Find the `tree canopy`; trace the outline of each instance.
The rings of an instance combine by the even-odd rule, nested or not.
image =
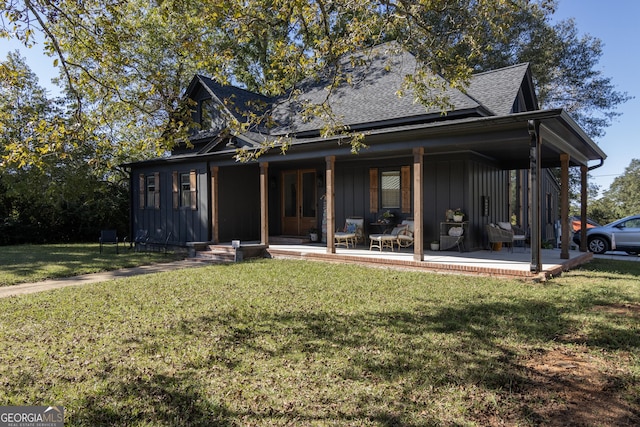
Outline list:
[[[406,79],[406,88],[411,88],[418,101],[428,105],[439,104],[446,109],[446,100],[438,99],[432,90],[438,81],[430,71],[443,76],[450,85],[463,89],[472,72],[526,61],[531,62],[543,106],[561,106],[569,110],[594,138],[601,135],[617,113],[614,109],[628,98],[615,90],[611,83],[596,67],[602,52],[599,40],[588,36],[579,38],[573,21],[551,25],[555,0],[531,0],[211,0],[83,0],[0,0],[3,13],[0,23],[0,37],[13,37],[31,45],[35,31],[45,34],[44,51],[53,57],[61,70],[61,83],[67,90],[68,104],[76,114],[75,126],[82,126],[82,133],[60,131],[60,123],[52,122],[42,129],[50,143],[41,145],[39,155],[67,151],[69,136],[91,139],[99,163],[115,164],[161,153],[186,136],[190,126],[190,107],[182,97],[184,86],[195,73],[202,73],[222,83],[231,83],[265,95],[296,94],[295,83],[333,68],[335,77],[328,90],[351,77],[340,70],[339,57],[391,40],[416,55],[418,66]],[[40,157],[26,144],[15,144],[10,153],[23,162],[38,162]],[[331,110],[310,105],[310,115]],[[328,126],[326,132],[349,132],[346,128]]]
[[[603,197],[592,202],[589,207],[590,215],[595,220],[604,224],[626,216],[638,214],[640,211],[640,200],[637,195],[640,194],[640,159],[632,159],[628,167],[626,167],[623,174],[615,178],[609,189],[605,191]]]
[[[106,180],[101,168],[96,166],[100,161],[96,151],[95,139],[85,134],[75,120],[75,115],[65,114],[65,104],[62,100],[49,99],[45,90],[39,84],[36,76],[17,53],[10,53],[6,61],[0,62],[0,118],[0,215],[0,244],[15,243],[95,239],[101,226],[119,226],[124,232],[127,215],[127,192],[125,187],[112,180]],[[50,148],[49,144],[58,144],[64,141],[61,146]],[[38,161],[28,161],[31,156]]]

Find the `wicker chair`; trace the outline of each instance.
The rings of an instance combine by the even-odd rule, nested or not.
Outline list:
[[[493,251],[493,243],[502,243],[508,245],[510,251],[512,252],[514,242],[521,242],[524,244],[526,237],[525,233],[519,228],[507,223],[499,223],[499,225],[495,224],[489,224],[485,226],[489,242],[490,250]]]
[[[370,250],[373,248],[377,248],[381,251],[386,247],[390,248],[393,252],[394,248],[394,245],[398,245],[398,250],[402,247],[408,247],[413,245],[414,239],[413,234],[414,220],[404,220],[401,224],[397,225],[390,233],[382,234],[372,234],[369,236],[370,242]]]
[[[343,245],[347,248],[356,246],[358,242],[363,242],[364,238],[364,234],[363,230],[364,224],[364,219],[361,217],[351,217],[346,219],[344,228],[340,231],[335,232],[334,236],[335,240],[335,246]]]

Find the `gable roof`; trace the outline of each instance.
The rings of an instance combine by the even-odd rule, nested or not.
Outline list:
[[[430,153],[474,152],[494,161],[504,169],[529,168],[532,132],[544,139],[540,161],[544,168],[559,166],[559,153],[569,153],[572,165],[585,165],[591,160],[603,161],[606,155],[564,110],[539,110],[529,64],[521,64],[473,75],[465,92],[444,85],[444,90],[452,107],[444,116],[438,106],[426,107],[415,101],[410,90],[401,98],[395,93],[401,88],[406,74],[416,72],[418,65],[414,55],[391,45],[382,45],[377,47],[345,57],[340,64],[348,79],[340,83],[330,94],[325,89],[333,75],[328,73],[314,80],[304,80],[294,88],[300,95],[295,99],[291,97],[269,98],[236,87],[222,85],[204,76],[195,76],[185,94],[198,96],[197,101],[208,93],[224,107],[231,117],[245,123],[247,111],[271,113],[279,120],[279,127],[263,128],[253,127],[241,133],[225,130],[202,131],[192,137],[194,148],[174,150],[169,158],[156,161],[182,162],[197,156],[215,160],[217,164],[236,164],[237,149],[260,150],[265,146],[285,142],[295,148],[295,155],[288,153],[285,160],[312,159],[325,155],[351,155],[349,144],[334,144],[343,140],[343,133],[324,138],[320,131],[325,123],[316,117],[306,120],[301,113],[304,101],[318,103],[327,100],[338,118],[352,130],[364,132],[367,146],[361,154],[369,156],[400,154],[418,146],[427,147]],[[268,161],[286,161],[274,153],[267,153]]]
[[[248,112],[260,113],[266,111],[272,102],[271,98],[231,85],[223,85],[208,77],[196,74],[185,92],[185,96],[192,97],[196,92],[200,84],[224,110],[230,116],[241,122],[246,121],[245,115]]]
[[[310,133],[321,129],[324,123],[320,117],[306,121],[299,113],[304,103],[319,104],[325,101],[331,106],[333,113],[340,122],[355,130],[437,119],[441,119],[442,109],[437,105],[426,106],[416,100],[413,92],[408,89],[402,97],[397,94],[403,89],[405,77],[418,71],[418,64],[414,56],[405,50],[400,50],[393,44],[386,44],[343,58],[340,62],[339,66],[350,81],[344,81],[329,93],[326,88],[334,75],[330,73],[317,81],[305,80],[297,88],[303,92],[297,99],[283,98],[275,101],[273,111],[274,119],[282,125],[272,131],[272,135]],[[449,87],[444,79],[436,77],[444,87],[444,91],[437,89],[439,95],[445,96],[454,107],[449,113],[454,115],[467,114],[476,114],[484,108],[480,103],[458,90]]]
[[[531,78],[530,68],[528,63],[524,63],[491,71],[476,74],[472,76],[469,86],[467,90],[467,94],[475,98],[494,114],[499,116],[513,113],[513,107],[520,90],[524,91],[528,110],[534,110],[538,109],[537,101]]]
[[[265,112],[264,108],[271,108],[271,114],[278,126],[260,131],[271,136],[294,136],[298,138],[318,135],[325,124],[321,117],[305,117],[302,113],[305,104],[319,105],[326,101],[331,107],[333,116],[339,124],[347,125],[351,130],[365,130],[397,125],[454,119],[464,117],[478,117],[511,114],[518,95],[524,85],[524,91],[532,93],[534,102],[528,102],[530,109],[538,109],[532,87],[529,64],[522,64],[473,75],[466,93],[451,87],[440,76],[435,76],[443,86],[432,89],[432,93],[445,97],[452,107],[444,117],[440,105],[424,105],[417,100],[413,91],[403,90],[405,77],[418,71],[419,64],[414,56],[393,43],[388,43],[342,58],[339,65],[345,79],[329,93],[327,87],[336,74],[329,72],[318,78],[304,80],[283,97],[270,98],[233,86],[220,84],[206,76],[196,75],[185,93],[190,96],[196,89],[194,85],[200,82],[236,121],[246,122],[246,111]],[[296,97],[290,94],[296,90],[301,94]],[[397,95],[401,91],[405,93],[401,96]]]

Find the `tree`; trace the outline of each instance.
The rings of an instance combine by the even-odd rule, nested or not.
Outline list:
[[[617,92],[611,78],[604,76],[597,66],[603,54],[602,41],[587,34],[580,37],[574,20],[570,19],[553,24],[551,20],[558,1],[553,0],[544,2],[527,9],[520,9],[513,19],[513,25],[503,29],[505,37],[495,38],[491,31],[486,31],[485,42],[488,47],[478,63],[477,68],[480,72],[525,62],[530,63],[539,101],[541,108],[563,108],[575,119],[591,138],[596,139],[604,136],[606,130],[621,113],[616,109],[631,98],[626,92]],[[576,169],[570,171],[570,183],[569,187],[570,199],[576,201],[580,199],[580,172]],[[588,194],[595,195],[598,191],[597,185],[589,183]],[[558,169],[555,173],[559,179],[560,173]]]
[[[602,137],[606,129],[620,113],[615,109],[631,98],[627,93],[616,91],[611,79],[598,70],[598,64],[603,54],[602,41],[587,34],[579,38],[575,21],[571,19],[552,24],[551,20],[557,1],[545,1],[528,9],[520,9],[514,17],[513,25],[504,29],[506,36],[494,40],[494,34],[488,30],[486,37],[486,43],[489,48],[478,62],[477,70],[488,70],[526,62],[530,63],[539,101],[542,108],[562,108],[571,114],[574,118],[592,138]]]
[[[328,91],[351,78],[337,59],[391,39],[416,55],[419,65],[406,79],[404,90],[412,88],[418,101],[446,109],[448,101],[438,97],[439,73],[453,86],[463,88],[472,72],[528,61],[533,65],[543,107],[566,107],[594,138],[600,135],[618,113],[614,109],[629,97],[612,89],[611,81],[595,69],[602,52],[599,40],[588,36],[579,39],[573,21],[551,25],[555,0],[437,0],[429,1],[391,0],[160,0],[152,3],[147,0],[57,0],[0,0],[6,19],[0,22],[0,36],[19,38],[29,45],[35,30],[46,35],[45,52],[57,58],[67,88],[87,136],[95,138],[97,161],[115,164],[160,153],[186,138],[191,127],[190,106],[182,98],[183,85],[198,71],[224,83],[232,83],[269,96],[287,94],[296,97],[296,83],[331,71],[333,78]],[[324,135],[339,133],[355,136],[332,115],[330,105],[307,105],[309,115],[322,115],[326,123]],[[63,143],[46,145],[53,151],[62,149]],[[37,161],[27,150],[23,158]],[[269,117],[250,117],[253,123]],[[231,122],[240,130],[243,124]],[[351,139],[356,147],[359,139]]]
[[[254,0],[205,0],[193,2],[178,0],[151,2],[144,0],[29,1],[5,0],[2,4],[6,17],[4,35],[18,38],[29,44],[34,30],[42,30],[47,36],[46,51],[58,58],[67,86],[92,133],[100,136],[98,153],[110,152],[120,159],[145,153],[154,147],[160,152],[188,134],[189,126],[189,105],[181,105],[181,91],[185,81],[196,72],[202,72],[222,82],[231,82],[268,95],[295,94],[294,83],[333,69],[333,87],[350,78],[339,66],[338,58],[392,38],[415,53],[421,65],[447,78],[452,85],[463,86],[484,46],[478,42],[479,28],[489,26],[498,34],[499,28],[508,26],[513,10],[529,7],[527,1],[481,0],[440,0],[425,2],[402,0]],[[431,90],[438,80],[421,68],[407,78],[407,87],[413,88],[421,102],[446,104],[446,100],[436,99]],[[348,131],[339,125],[327,127],[327,133]],[[312,104],[310,112],[320,111]]]
[[[637,194],[640,194],[640,159],[632,159],[629,165],[625,170],[623,174],[615,178],[609,189],[604,192],[603,199],[608,200],[613,209],[612,212],[615,219],[626,216],[640,213],[640,199]]]
[[[128,202],[126,187],[117,182],[104,180],[105,172],[97,166],[95,148],[92,137],[75,138],[72,129],[79,129],[73,115],[68,114],[64,107],[64,100],[50,100],[43,88],[39,86],[37,78],[17,53],[10,53],[5,61],[0,63],[3,78],[0,82],[0,153],[2,160],[0,164],[0,244],[28,242],[95,239],[101,226],[119,226],[124,230],[122,222],[126,223]],[[47,145],[60,142],[65,141],[63,145],[51,151]],[[27,161],[32,156],[38,161]]]

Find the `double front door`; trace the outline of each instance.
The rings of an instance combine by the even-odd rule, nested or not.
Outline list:
[[[281,176],[282,190],[281,198],[282,204],[282,234],[299,236],[306,235],[309,231],[309,229],[317,227],[317,186],[316,171],[312,169],[306,170],[283,171]]]

